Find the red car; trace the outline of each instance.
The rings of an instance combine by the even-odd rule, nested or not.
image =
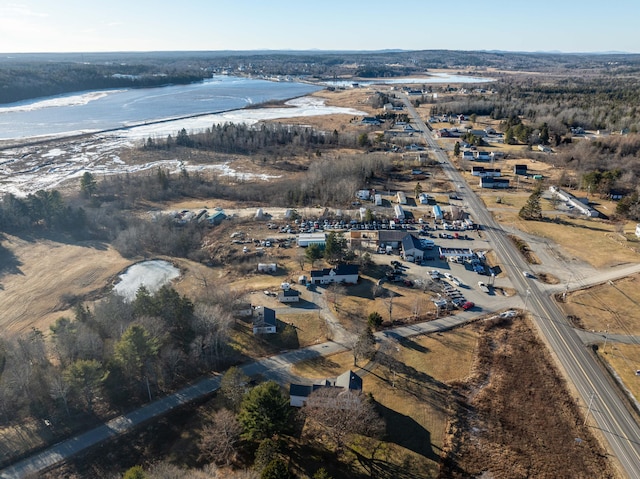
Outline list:
[[[462,309],[466,311],[474,307],[476,305],[472,302],[470,301],[466,301],[462,306]]]

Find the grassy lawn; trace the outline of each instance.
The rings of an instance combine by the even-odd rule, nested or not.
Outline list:
[[[563,307],[567,314],[575,315],[580,319],[582,327],[587,330],[603,331],[607,330],[612,334],[632,335],[636,336],[640,335],[640,314],[638,308],[640,301],[640,291],[638,287],[640,276],[636,275],[615,281],[612,285],[608,283],[596,286],[569,294],[567,300]]]
[[[634,344],[608,343],[604,352],[600,351],[601,356],[610,366],[616,373],[626,388],[636,399],[640,398],[640,376],[636,376],[636,371],[640,369],[640,345]]]

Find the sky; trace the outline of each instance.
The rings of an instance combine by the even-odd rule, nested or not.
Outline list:
[[[589,52],[621,51],[640,53],[640,0],[616,0],[610,3],[591,0],[509,0],[479,1],[405,0],[399,1],[359,0],[85,0],[0,0],[0,53],[48,52],[267,50],[380,50],[385,49],[426,50],[430,49]]]

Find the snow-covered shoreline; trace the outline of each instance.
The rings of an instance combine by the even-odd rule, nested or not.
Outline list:
[[[87,171],[99,176],[132,173],[164,166],[171,171],[200,171],[206,168],[201,165],[192,165],[179,159],[167,160],[143,164],[128,165],[122,160],[119,153],[122,149],[134,147],[148,137],[163,138],[170,134],[174,135],[183,128],[190,132],[202,131],[216,124],[231,123],[244,123],[249,124],[276,119],[338,114],[354,116],[366,114],[361,111],[350,108],[327,106],[323,99],[305,96],[286,101],[284,107],[240,109],[221,113],[161,122],[72,138],[60,138],[31,145],[0,150],[0,194],[9,193],[22,197],[42,189],[46,190],[58,187],[68,180],[80,178]],[[227,164],[212,165],[207,168],[218,170],[220,175],[246,179],[256,179],[268,180],[274,177],[237,171]]]

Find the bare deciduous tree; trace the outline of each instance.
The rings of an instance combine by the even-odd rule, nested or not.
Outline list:
[[[236,446],[239,441],[242,429],[238,421],[233,413],[227,409],[223,409],[218,411],[211,417],[211,421],[202,428],[199,444],[200,458],[220,464],[228,465],[232,463],[236,454]]]
[[[231,404],[234,409],[238,409],[246,392],[248,391],[249,378],[242,370],[234,366],[229,368],[222,378],[220,385],[220,391]]]
[[[227,343],[231,326],[233,325],[234,319],[230,312],[218,304],[202,303],[197,303],[195,309],[193,318],[193,330],[196,335],[196,340],[192,344],[192,348],[197,348],[196,357],[204,362],[205,365],[210,366],[219,361],[224,347]]]
[[[355,434],[374,437],[382,434],[385,426],[384,421],[376,411],[374,402],[361,392],[345,391],[340,388],[323,387],[315,391],[310,395],[303,408],[303,412],[308,420],[321,428],[334,443],[339,452]]]
[[[67,415],[70,415],[68,404],[68,398],[70,390],[70,385],[64,378],[62,375],[63,374],[55,373],[49,377],[49,389],[51,398],[55,400],[60,400],[63,404]]]
[[[387,296],[384,300],[384,303],[389,313],[389,321],[391,324],[392,320],[393,304],[396,293],[393,291],[389,290],[387,294]]]

